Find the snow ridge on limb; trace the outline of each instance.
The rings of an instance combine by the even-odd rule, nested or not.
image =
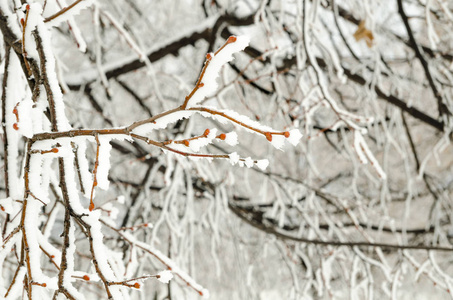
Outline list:
[[[198,105],[205,97],[213,95],[218,89],[216,80],[223,65],[232,60],[233,54],[244,49],[249,44],[249,38],[244,36],[237,37],[231,36],[221,48],[214,53],[208,53],[204,67],[193,90],[185,99],[184,103],[179,107],[162,113],[146,120],[139,121],[126,128],[126,131],[132,133],[132,137],[160,147],[165,150],[196,160],[202,158],[209,159],[227,159],[233,164],[250,167],[254,165],[264,170],[268,165],[267,160],[255,161],[250,158],[241,158],[238,154],[234,153],[227,155],[197,154],[202,148],[212,143],[214,139],[225,141],[228,145],[233,146],[238,144],[237,132],[223,133],[213,137],[214,129],[207,129],[203,135],[178,141],[157,142],[145,137],[154,130],[166,128],[170,124],[190,117],[195,113],[214,119],[222,123],[228,122],[251,133],[257,134],[264,137],[276,148],[281,150],[286,141],[295,146],[299,143],[302,135],[297,128],[290,131],[278,131],[231,110],[222,110],[212,107]]]
[[[23,236],[27,233],[27,276],[32,280],[41,280],[38,287],[33,286],[33,293],[43,292],[45,288],[56,290],[63,288],[75,297],[80,296],[71,283],[76,278],[88,281],[95,279],[94,275],[82,274],[75,270],[76,243],[75,238],[76,223],[81,226],[89,242],[89,251],[98,280],[102,281],[109,298],[120,298],[130,288],[140,289],[140,283],[129,283],[137,279],[123,280],[125,272],[119,264],[121,259],[104,244],[103,224],[109,226],[101,220],[102,214],[107,211],[105,206],[95,207],[94,200],[96,187],[108,189],[109,185],[108,174],[111,167],[110,162],[111,139],[129,139],[140,140],[163,150],[183,157],[228,160],[231,164],[250,168],[254,166],[264,170],[270,163],[266,160],[255,160],[250,157],[243,158],[235,152],[228,154],[208,154],[196,153],[215,141],[234,147],[238,144],[238,137],[235,131],[219,133],[217,128],[205,129],[201,135],[180,140],[155,141],[145,135],[156,129],[166,128],[169,124],[196,114],[232,124],[237,128],[241,128],[265,138],[275,147],[280,149],[286,140],[296,146],[301,137],[299,130],[285,131],[277,131],[238,113],[198,105],[207,96],[216,93],[218,89],[216,80],[222,66],[232,59],[232,54],[245,48],[248,43],[248,38],[230,37],[224,46],[214,53],[208,55],[207,61],[196,86],[183,105],[126,127],[105,129],[72,129],[65,115],[63,99],[55,73],[55,62],[50,45],[50,35],[39,11],[40,7],[34,5],[29,9],[32,22],[28,29],[37,29],[29,38],[36,36],[37,59],[41,62],[42,73],[52,118],[52,132],[42,132],[45,124],[40,124],[39,130],[34,128],[29,140],[28,166],[25,170],[28,207],[21,220]],[[63,199],[65,205],[65,248],[60,252],[44,242],[46,235],[41,235],[39,228],[39,213],[45,204],[50,203],[48,193],[51,178],[42,176],[51,170],[51,162],[58,159],[62,176],[61,194],[56,193],[57,198]],[[210,294],[205,289],[167,257],[140,241],[130,242],[132,238],[121,233],[122,238],[164,263],[171,272],[158,273],[160,280],[167,283],[173,273],[205,298]],[[55,263],[65,265],[67,269],[60,268],[65,277],[44,277],[41,263],[42,251]],[[91,172],[87,158],[87,141],[96,142],[95,163]],[[31,53],[34,44],[26,43],[26,47]],[[90,200],[90,206],[86,208],[86,200]],[[79,186],[75,181],[79,177]]]
[[[209,53],[206,55],[206,59],[204,67],[195,87],[190,94],[186,98],[182,108],[189,108],[198,104],[207,97],[213,95],[217,90],[218,85],[217,82],[221,68],[224,65],[233,59],[232,55],[245,49],[248,45],[250,41],[249,37],[245,36],[230,36],[224,45],[219,50],[214,53]]]
[[[129,233],[117,230],[111,226],[107,224],[102,220],[104,224],[117,232],[121,236],[129,243],[134,246],[152,255],[163,264],[164,264],[171,273],[186,283],[186,285],[190,287],[194,290],[201,296],[204,298],[209,298],[210,295],[208,290],[201,285],[197,283],[195,279],[193,278],[187,273],[180,268],[174,261],[157,249],[146,243],[137,240],[134,236]],[[171,279],[169,272],[164,273],[165,277],[158,281],[163,282],[163,279]],[[162,274],[161,271],[158,275]]]
[[[387,175],[383,170],[379,163],[369,148],[362,135],[358,130],[354,130],[354,148],[361,163],[364,164],[370,163],[376,171],[378,175],[382,180],[386,180],[387,176]]]
[[[82,10],[87,8],[91,6],[94,2],[94,0],[79,0],[68,6],[67,5],[65,0],[60,0],[60,4],[63,8],[51,16],[47,17],[44,21],[50,26],[57,26],[61,23],[67,21],[69,22],[71,26],[74,24],[74,16],[79,14]]]

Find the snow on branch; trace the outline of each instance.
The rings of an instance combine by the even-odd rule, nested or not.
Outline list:
[[[94,0],[78,0],[74,2],[70,5],[66,6],[66,0],[60,0],[63,7],[58,11],[52,15],[46,18],[44,21],[46,23],[50,26],[57,26],[61,23],[67,21],[71,21],[75,15],[79,14],[82,10],[87,8],[91,6],[94,2]],[[47,3],[47,7],[52,4]]]
[[[156,8],[168,10],[168,15],[141,1],[41,0],[19,1],[0,1],[0,26],[3,37],[2,68],[3,171],[4,177],[0,200],[0,267],[0,298],[59,299],[89,299],[95,294],[108,299],[131,299],[141,293],[145,299],[150,288],[160,299],[162,291],[177,299],[182,291],[208,298],[213,281],[204,274],[221,273],[231,264],[225,251],[255,248],[259,256],[244,260],[244,288],[238,294],[255,296],[256,278],[279,283],[292,276],[293,289],[280,297],[307,298],[350,294],[352,298],[372,298],[374,290],[395,298],[411,273],[415,281],[427,280],[452,295],[453,278],[445,270],[447,256],[438,256],[435,251],[452,252],[450,225],[451,162],[447,159],[451,143],[448,114],[451,103],[451,57],[448,53],[449,40],[441,25],[452,17],[446,1],[429,1],[425,6],[411,2],[425,17],[416,19],[428,26],[425,31],[407,29],[409,40],[374,16],[374,1],[357,2],[363,13],[352,11],[348,1],[291,1],[279,8],[275,2],[264,1],[256,8],[239,2],[222,10],[217,2],[203,7],[208,18],[200,18],[195,25],[179,26],[203,11],[199,9],[183,15],[194,1],[179,1],[176,11],[164,1]],[[193,89],[181,97],[189,71],[175,63],[197,54],[204,44],[186,47],[204,40],[211,47],[221,39],[225,42],[217,51],[209,52]],[[279,276],[255,267],[261,258],[280,258],[272,266],[287,262]],[[152,116],[142,120],[134,118],[136,112],[119,91],[125,91]],[[256,33],[256,28],[264,29],[258,44],[250,49],[248,36],[229,36],[234,32]],[[374,36],[371,49],[353,42],[361,31]],[[92,21],[77,25],[75,16],[92,4]],[[445,135],[437,142],[425,133],[424,124],[433,125]],[[270,172],[263,172],[270,164],[265,153],[273,153],[284,160]],[[422,111],[433,112],[431,97],[438,98],[439,121]],[[413,133],[404,119],[405,113],[419,120]],[[362,164],[370,164],[382,182],[358,164],[355,155]],[[279,255],[267,241],[269,235],[277,237]],[[66,88],[58,68],[64,69],[72,91]],[[234,63],[234,56],[249,57],[248,64]],[[420,67],[416,60],[422,63],[426,76],[413,76]],[[207,254],[213,256],[209,265],[199,264]],[[260,232],[250,241],[249,225]],[[112,85],[108,80],[122,76],[120,85]],[[303,137],[298,128],[304,128],[305,142],[293,152]],[[129,72],[144,67],[148,76]],[[233,81],[219,80],[220,75],[227,77],[234,71]],[[97,125],[117,123],[125,126],[110,128]],[[233,110],[235,97],[243,110]],[[423,95],[427,101],[416,101],[413,95]],[[400,49],[411,49],[417,53],[411,56]],[[431,87],[434,95],[418,92]],[[81,52],[67,46],[75,41]],[[424,218],[412,218],[414,210]],[[385,107],[378,104],[377,97],[385,101]],[[381,49],[384,39],[392,43]],[[104,117],[100,124],[92,115]],[[338,289],[338,282],[350,282]],[[231,223],[230,215],[241,221]],[[121,99],[123,107],[113,107]],[[140,45],[153,45],[143,51]],[[136,123],[123,123],[127,117]],[[403,21],[409,22],[401,9]]]
[[[214,53],[208,54],[205,65],[194,89],[180,106],[122,128],[104,129],[72,129],[66,116],[62,93],[58,82],[48,26],[63,17],[72,18],[67,8],[44,20],[41,6],[36,3],[26,6],[22,30],[23,53],[28,72],[34,74],[42,83],[37,105],[32,100],[32,94],[22,94],[10,93],[6,95],[6,107],[11,111],[6,118],[9,138],[17,145],[20,135],[27,137],[27,150],[25,155],[23,188],[10,175],[10,188],[25,194],[22,203],[23,214],[16,220],[16,229],[10,231],[9,243],[17,242],[21,237],[25,246],[22,260],[26,268],[18,269],[17,276],[26,276],[30,282],[26,288],[30,294],[46,294],[46,290],[60,292],[71,298],[83,298],[83,294],[73,285],[73,280],[98,281],[102,283],[109,298],[122,298],[129,288],[140,289],[138,280],[152,277],[147,275],[130,279],[116,267],[122,262],[104,243],[102,228],[106,226],[115,231],[132,246],[141,249],[166,265],[168,269],[153,276],[165,284],[175,275],[203,296],[208,297],[209,292],[183,271],[172,261],[157,250],[112,226],[113,219],[103,222],[102,215],[110,206],[99,202],[96,196],[96,187],[109,191],[109,180],[111,140],[116,139],[133,141],[138,140],[160,148],[165,152],[193,159],[226,159],[233,165],[250,168],[255,166],[263,170],[270,164],[267,159],[256,160],[249,157],[242,157],[235,152],[224,154],[201,153],[212,143],[224,143],[235,148],[240,142],[236,131],[221,132],[216,128],[208,128],[200,135],[184,139],[159,141],[150,138],[149,134],[156,130],[167,128],[169,124],[192,117],[196,114],[214,119],[222,123],[227,122],[250,133],[256,134],[270,142],[276,149],[281,149],[285,141],[297,145],[302,136],[299,130],[278,131],[231,110],[225,110],[199,105],[203,99],[218,92],[217,79],[222,66],[233,59],[233,54],[242,50],[248,45],[249,38],[231,36],[223,46]],[[51,204],[52,195],[56,198],[54,206],[64,206],[63,234],[64,246],[60,251],[46,240],[51,234],[51,229],[40,230],[40,212]],[[77,256],[76,223],[89,242],[89,250],[95,274],[87,274],[77,270],[75,262]],[[25,85],[25,77],[16,72],[20,70],[17,57],[11,56],[8,62],[10,69],[10,79],[15,82],[6,81],[12,87],[21,82]],[[43,271],[42,258],[45,254],[57,269],[59,275],[48,277]],[[90,169],[87,143],[95,145],[94,166]],[[13,199],[5,200],[3,209],[13,212]],[[18,149],[10,147],[8,158],[14,161],[17,156]],[[60,208],[56,209],[46,226],[54,227],[56,214]],[[50,126],[41,115],[47,108],[50,112]],[[18,171],[14,165],[8,165],[11,175],[18,176]],[[12,284],[9,289],[15,294],[16,285]],[[16,102],[19,95],[25,100]],[[58,161],[59,168],[53,170]],[[56,184],[58,175],[61,181]],[[21,193],[15,194],[19,199]],[[78,12],[73,8],[72,13]]]
[[[354,130],[354,148],[361,163],[366,164],[369,162],[373,167],[376,171],[378,175],[382,180],[386,180],[387,176],[386,174],[369,148],[362,135],[358,130]]]
[[[198,80],[192,92],[186,97],[182,107],[183,109],[191,107],[198,104],[207,97],[213,95],[217,90],[218,85],[217,82],[221,68],[233,59],[233,54],[242,51],[248,46],[250,39],[246,36],[234,37],[236,36],[230,36],[224,45],[214,53],[207,53],[205,64]]]

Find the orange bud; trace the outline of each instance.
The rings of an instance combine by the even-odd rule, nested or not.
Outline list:
[[[225,140],[226,136],[227,135],[223,133],[219,135],[219,137],[221,140]]]
[[[54,257],[55,259],[55,255],[51,255],[52,260]]]
[[[202,291],[198,291],[199,295],[202,296],[203,296],[203,292]]]
[[[209,62],[212,58],[212,57],[211,53],[207,53],[206,56],[206,58]]]
[[[134,285],[134,288],[139,289],[140,288],[140,284],[136,282]]]
[[[87,275],[84,275],[83,278],[84,280],[89,281],[90,279],[91,278]]]
[[[27,4],[26,7],[27,12],[30,8],[30,5]]]
[[[148,224],[146,223],[142,226],[147,227],[148,227]]]
[[[266,132],[265,135],[267,140],[270,142],[272,141],[272,134],[270,132]]]
[[[17,130],[19,129],[18,124],[16,123],[14,123],[13,126],[14,129]]]
[[[3,211],[5,211],[5,208],[2,206],[0,206],[0,209]]]
[[[210,131],[211,130],[207,129],[205,130],[203,135],[206,136],[208,136],[210,132]]]
[[[59,151],[57,148],[53,148],[52,147],[51,152],[56,153],[60,152]]]
[[[230,36],[227,41],[227,43],[232,43],[236,42],[237,38],[234,36]]]
[[[97,180],[95,179],[93,183],[93,186],[97,186],[98,184]]]
[[[204,86],[204,83],[200,83],[198,86],[199,88]]]
[[[46,287],[47,285],[48,284],[44,283],[43,282],[42,287]]]
[[[95,207],[94,203],[92,201],[89,206],[89,211],[93,211]]]
[[[25,22],[23,18],[22,19],[21,17],[20,22],[23,27],[25,24]]]
[[[285,131],[284,134],[285,138],[289,138],[290,134],[288,131]]]
[[[183,143],[186,147],[189,147],[189,141],[188,140],[184,140]]]
[[[13,109],[13,115],[14,113],[17,117],[18,114],[18,111],[16,107]]]

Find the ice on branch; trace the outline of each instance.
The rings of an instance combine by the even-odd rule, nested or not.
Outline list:
[[[84,0],[79,2],[75,5],[61,14],[53,18],[50,15],[47,24],[50,26],[57,26],[63,22],[68,21],[71,25],[72,29],[73,29],[72,25],[74,24],[74,16],[78,15],[83,10],[91,6],[94,2],[94,0]],[[59,5],[55,4],[52,8],[53,8],[52,13],[56,13],[62,9],[68,7],[65,0],[59,0]],[[49,1],[47,4],[46,8],[53,4]]]
[[[55,59],[52,49],[50,32],[44,22],[42,15],[42,7],[37,2],[26,6],[26,12],[24,24],[23,43],[24,56],[30,57],[39,62],[41,58],[45,68],[47,81],[49,90],[46,90],[47,96],[52,98],[54,106],[55,117],[57,122],[57,129],[65,131],[71,129],[70,125],[65,114],[65,108],[63,100],[63,96],[60,88],[56,73]],[[40,55],[36,41],[40,39],[41,41],[41,45],[42,57]],[[37,35],[39,38],[34,39]]]
[[[164,271],[159,272],[156,277],[160,282],[168,284],[173,277],[173,276],[172,272],[168,270],[164,270]]]
[[[190,97],[185,108],[189,108],[199,103],[207,97],[214,95],[218,87],[217,80],[222,66],[231,61],[234,53],[242,51],[248,46],[250,39],[246,36],[240,36],[236,37],[232,36],[228,40],[224,47],[219,50],[215,53],[208,53],[206,59],[204,71],[200,76],[200,82],[198,82],[198,89]]]
[[[190,149],[195,152],[199,152],[201,148],[206,146],[212,143],[213,139],[216,137],[217,129],[215,128],[211,129],[210,128],[209,133],[206,137],[202,137],[198,138],[188,141]]]
[[[157,129],[162,129],[166,128],[169,124],[175,123],[179,120],[187,119],[197,112],[194,111],[178,111],[171,113],[161,117],[154,121],[147,123],[144,124],[137,127],[133,130],[133,133],[141,135],[146,135]]]
[[[92,185],[93,185],[93,177],[91,173],[90,173],[88,160],[86,156],[86,152],[87,146],[85,138],[75,138],[76,149],[75,149],[79,166],[80,178],[85,197],[89,198]]]
[[[46,8],[43,14],[48,17],[45,20],[48,26],[59,26],[61,23],[66,22],[68,23],[70,30],[79,50],[84,53],[86,50],[87,45],[77,24],[74,18],[74,16],[78,15],[83,10],[91,6],[94,2],[94,0],[84,0],[75,4],[75,5],[69,8],[65,0],[60,0],[56,2],[58,3],[46,2]],[[62,9],[67,9],[64,13],[58,14]]]
[[[383,170],[375,157],[369,148],[362,135],[358,130],[354,130],[354,148],[356,152],[361,163],[366,164],[369,162],[373,167],[376,171],[379,177],[385,180],[387,177],[386,173]]]
[[[302,135],[298,129],[294,129],[289,132],[281,132],[270,127],[262,124],[236,112],[231,110],[223,110],[207,106],[194,106],[189,110],[197,110],[202,116],[211,118],[221,123],[225,123],[229,122],[236,126],[243,129],[247,132],[257,134],[261,136],[265,136],[270,143],[277,149],[281,150],[285,144],[285,140],[296,146],[301,139]],[[229,137],[229,142],[234,143],[237,138],[233,135]]]

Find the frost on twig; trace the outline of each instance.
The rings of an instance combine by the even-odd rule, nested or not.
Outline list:
[[[382,4],[386,1],[178,1],[176,6],[168,1],[42,0],[17,1],[0,1],[2,96],[3,149],[0,154],[4,184],[0,184],[0,298],[66,299],[133,299],[141,297],[196,298],[212,295],[216,298],[276,298],[301,299],[317,297],[371,299],[380,296],[398,298],[407,286],[418,290],[436,290],[442,297],[453,293],[448,257],[452,251],[451,210],[451,118],[452,94],[451,35],[447,29],[453,18],[448,1],[420,1],[398,0],[398,11]]]
[[[233,59],[233,54],[242,51],[249,43],[249,38],[245,36],[236,37],[232,35],[221,48],[214,53],[209,53],[206,55],[206,59],[204,67],[197,82],[195,87],[190,94],[186,98],[182,108],[189,108],[198,104],[207,97],[213,95],[217,90],[218,85],[217,80],[222,67],[227,63]]]
[[[233,54],[244,49],[248,43],[248,38],[231,36],[218,51],[207,55],[207,60],[195,88],[179,107],[125,127],[109,129],[73,129],[66,114],[63,96],[59,86],[49,27],[58,26],[64,21],[74,25],[73,16],[93,1],[77,1],[68,7],[55,11],[57,7],[48,5],[46,15],[53,11],[53,15],[44,18],[41,4],[33,3],[16,12],[20,18],[23,63],[26,76],[20,73],[20,61],[11,51],[5,64],[7,75],[5,82],[4,106],[8,112],[5,116],[5,134],[8,138],[7,158],[9,198],[2,200],[2,210],[16,215],[3,232],[8,235],[2,249],[2,257],[15,246],[20,252],[16,274],[10,285],[2,288],[1,292],[9,297],[15,297],[20,292],[16,281],[24,281],[24,289],[29,296],[34,298],[55,296],[60,293],[71,299],[83,299],[84,295],[76,282],[100,282],[108,298],[117,299],[127,298],[131,289],[141,289],[139,280],[153,277],[136,275],[139,270],[138,258],[143,256],[152,258],[169,268],[154,276],[159,282],[168,283],[174,275],[201,295],[207,297],[210,293],[172,260],[153,247],[126,232],[137,230],[158,230],[149,225],[116,227],[118,211],[110,202],[97,194],[105,195],[111,190],[110,179],[112,140],[143,141],[168,153],[195,159],[225,159],[235,165],[265,169],[269,163],[267,159],[256,160],[249,157],[242,158],[235,152],[228,154],[203,153],[214,143],[237,147],[241,142],[235,130],[223,133],[217,128],[205,129],[203,133],[194,137],[160,141],[148,137],[154,131],[168,128],[169,124],[191,118],[196,114],[232,124],[271,142],[277,148],[281,148],[285,140],[296,145],[301,137],[299,130],[277,131],[230,110],[220,110],[212,107],[200,106],[202,100],[218,91],[217,79],[223,65],[232,60]],[[125,267],[122,255],[110,249],[106,243],[105,229],[116,232],[119,239],[128,244],[132,252]],[[19,150],[17,146],[21,137],[26,138],[23,168],[23,182],[19,178],[17,163]],[[61,247],[56,247],[48,239],[53,238],[59,211],[62,219]],[[119,28],[127,41],[143,59],[147,59],[132,38]],[[30,75],[34,76],[35,84],[31,92],[21,93]],[[42,211],[49,216],[41,232],[41,221]],[[43,256],[50,261],[51,273],[45,270]],[[73,27],[73,33],[78,41],[82,41],[79,30]],[[109,13],[103,12],[116,27],[120,26]],[[79,241],[79,234],[86,243],[83,247]],[[102,194],[97,188],[107,191]]]

